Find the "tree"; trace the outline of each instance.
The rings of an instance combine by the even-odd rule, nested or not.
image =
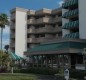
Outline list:
[[[0,15],[0,22],[1,34],[1,56],[0,57],[2,58],[2,53],[3,55],[2,51],[3,53],[2,48],[2,41],[3,29],[6,27],[4,26],[8,24],[8,19],[6,14],[2,13]],[[1,61],[1,67],[2,65],[2,60]]]
[[[9,47],[9,45],[5,45],[4,48],[6,51],[6,53],[8,53]]]

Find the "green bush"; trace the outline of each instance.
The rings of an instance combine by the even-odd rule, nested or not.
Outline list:
[[[83,79],[86,75],[86,70],[70,70],[70,77],[73,78]]]
[[[49,75],[53,75],[58,73],[58,70],[57,69],[47,68],[30,68],[26,69],[14,70],[14,73],[29,73],[40,74]]]

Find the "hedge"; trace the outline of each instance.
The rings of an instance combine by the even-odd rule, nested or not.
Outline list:
[[[19,69],[21,70],[18,69],[14,70],[14,73],[27,73],[40,74],[49,75],[53,75],[58,73],[58,70],[57,69],[47,68],[30,68],[26,69]]]
[[[86,70],[78,70],[73,69],[69,70],[70,72],[70,77],[72,78],[83,79],[86,75]]]

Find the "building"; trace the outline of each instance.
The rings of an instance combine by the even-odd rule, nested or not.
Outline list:
[[[44,8],[40,10],[34,11],[35,10],[31,10],[20,8],[16,7],[18,8],[12,9],[10,12],[11,14],[10,18],[11,16],[11,20],[10,35],[10,50],[18,55],[23,56],[23,53],[29,49],[33,48],[33,47],[38,45],[42,42],[44,42],[54,39],[63,37],[62,36],[62,9],[60,8],[53,10]]]
[[[64,2],[62,6],[62,8],[54,9],[56,10],[44,9],[46,8],[36,11],[32,10],[28,10],[25,12],[27,17],[25,19],[25,16],[22,16],[26,22],[26,27],[23,28],[25,32],[26,29],[26,33],[23,34],[21,40],[24,39],[25,43],[26,44],[23,44],[23,41],[20,42],[24,45],[21,45],[19,48],[19,46],[15,46],[15,53],[21,53],[16,51],[17,47],[20,49],[18,50],[22,50],[22,54],[25,50],[25,55],[27,56],[31,56],[32,63],[33,67],[54,67],[61,68],[67,67],[69,68],[84,69],[82,70],[86,69],[85,67],[86,63],[85,56],[81,53],[83,53],[83,50],[86,46],[86,26],[85,28],[86,22],[85,18],[86,20],[85,14],[86,10],[85,6],[86,0],[80,1],[82,0],[64,0]],[[23,46],[24,49],[20,48]],[[21,39],[19,38],[16,41]],[[21,24],[23,24],[23,21],[22,22]],[[21,18],[18,19],[21,20]],[[21,26],[23,27],[25,25]],[[19,45],[18,42],[17,45]],[[19,34],[18,32],[17,34]],[[19,32],[19,29],[18,30]]]
[[[33,68],[34,66],[41,67],[39,66],[44,67],[42,66],[51,67],[58,67],[56,68],[62,67],[66,67],[80,69],[84,69],[82,70],[86,69],[85,67],[86,63],[85,56],[81,53],[83,53],[83,50],[86,46],[86,26],[85,28],[86,23],[85,10],[86,12],[85,6],[86,0],[80,1],[82,0],[64,0],[64,2],[62,6],[62,39],[53,40],[49,42],[43,43],[42,42],[39,46],[32,48],[33,49],[27,51],[27,55],[32,55],[33,59],[32,57]]]

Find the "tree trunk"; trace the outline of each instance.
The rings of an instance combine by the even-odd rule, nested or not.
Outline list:
[[[2,40],[3,32],[3,28],[1,28],[1,56],[0,54],[1,62],[0,61],[2,67],[2,53],[3,55],[2,46]]]

